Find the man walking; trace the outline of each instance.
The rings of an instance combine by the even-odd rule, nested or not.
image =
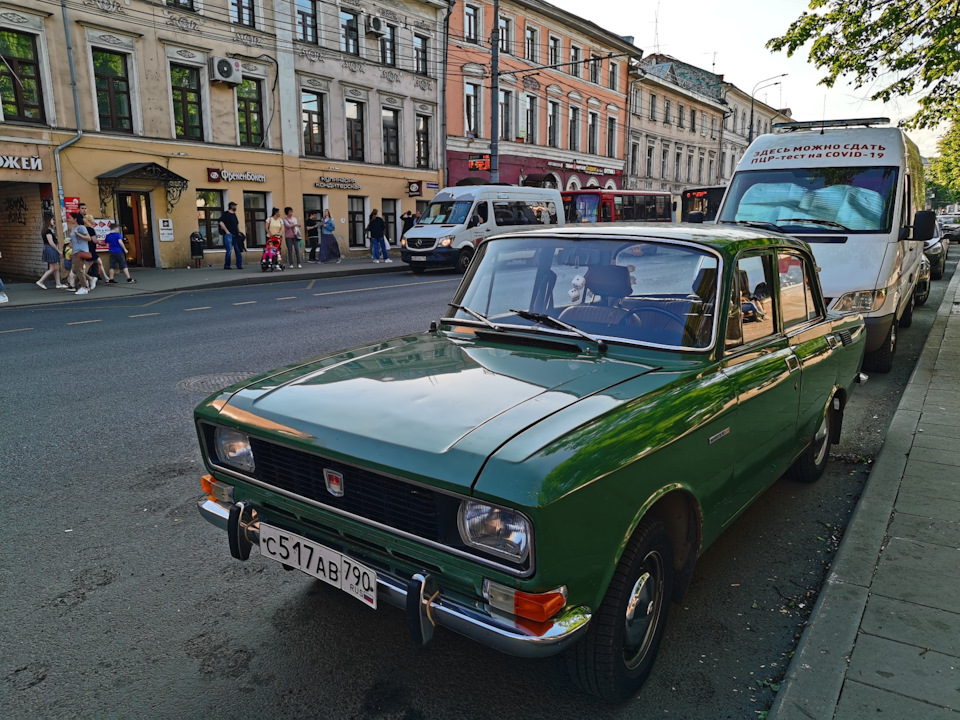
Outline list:
[[[414,226],[415,220],[412,212],[408,210],[402,217],[402,228],[401,237],[405,236],[408,230]]]
[[[227,209],[219,219],[218,224],[223,241],[225,253],[224,269],[231,269],[231,253],[235,248],[234,243],[234,239],[239,233],[239,220],[236,211],[238,205],[234,202],[230,202]],[[236,265],[237,269],[242,269],[242,255],[238,248],[236,248]]]

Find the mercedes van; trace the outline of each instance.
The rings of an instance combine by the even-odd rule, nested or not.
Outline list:
[[[817,260],[821,284],[830,310],[861,313],[866,320],[867,338],[864,368],[887,373],[892,367],[898,328],[910,326],[925,240],[932,236],[935,217],[925,207],[923,168],[917,146],[897,127],[882,127],[890,122],[885,118],[867,119],[780,123],[774,126],[776,132],[759,136],[745,151],[719,209],[717,223],[757,226],[790,234],[810,244]]]
[[[461,272],[465,272],[479,243],[488,236],[518,229],[533,229],[547,226],[564,224],[561,195],[557,189],[496,185],[452,186],[439,191],[422,214],[420,222],[407,231],[401,241],[401,258],[416,274],[428,268],[454,267]]]

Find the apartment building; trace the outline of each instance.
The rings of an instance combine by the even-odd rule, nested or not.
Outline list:
[[[738,163],[750,142],[750,122],[751,104],[753,107],[753,138],[760,134],[771,132],[775,123],[792,121],[790,109],[777,109],[741,90],[731,83],[723,82],[724,99],[728,105],[724,123],[720,160],[719,184],[727,184],[732,177]]]
[[[455,5],[451,12],[447,88],[449,185],[488,182],[493,109],[497,116],[500,178],[502,182],[572,189],[583,187],[623,188],[626,114],[624,110],[630,61],[642,53],[629,38],[623,38],[548,3],[535,0],[503,0],[495,18],[491,1],[466,0]],[[495,27],[498,35],[499,67],[499,90],[496,98],[492,97],[492,40]]]
[[[28,0],[0,3],[0,49],[6,62],[0,66],[0,203],[0,244],[7,273],[30,275],[42,269],[38,238],[43,214],[61,215],[81,199],[101,221],[117,220],[123,225],[132,264],[169,267],[189,264],[189,235],[197,231],[203,236],[210,264],[223,249],[215,221],[230,201],[239,203],[250,248],[262,245],[264,222],[273,207],[291,206],[302,221],[307,210],[329,208],[337,222],[343,252],[364,250],[363,226],[374,207],[386,218],[391,239],[397,242],[398,217],[441,183],[443,106],[440,82],[446,0],[191,0]]]

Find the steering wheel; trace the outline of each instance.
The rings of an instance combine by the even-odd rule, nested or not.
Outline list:
[[[659,315],[665,317],[669,322],[665,325],[662,324],[654,328],[660,330],[674,330],[679,329],[682,335],[688,342],[683,345],[697,348],[698,342],[697,336],[693,331],[680,316],[668,310],[654,306],[653,306],[632,309],[623,319],[623,324],[629,324],[630,317],[635,317],[637,326],[644,327],[644,322],[642,317],[644,314],[651,315]],[[672,328],[673,324],[677,328]]]

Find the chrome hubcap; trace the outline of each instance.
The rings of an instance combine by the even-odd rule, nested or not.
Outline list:
[[[656,631],[660,605],[663,601],[662,558],[657,553],[651,553],[644,559],[644,570],[638,578],[631,591],[624,618],[625,628],[624,651],[624,661],[628,668],[636,667],[649,649]]]
[[[829,445],[827,427],[828,429],[827,416],[825,416],[815,435],[814,443],[817,448],[815,459],[815,464],[819,466],[823,462],[828,450]]]

